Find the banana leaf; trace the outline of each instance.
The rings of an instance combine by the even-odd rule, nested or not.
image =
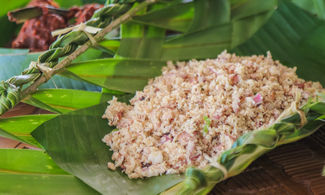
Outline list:
[[[1,194],[24,194],[28,195],[43,194],[99,194],[97,192],[73,176],[60,169],[47,154],[41,151],[22,149],[0,149],[0,188]]]
[[[92,106],[110,100],[114,96],[118,97],[122,94],[114,94],[94,92],[78,90],[60,89],[49,89],[45,90],[39,90],[31,96],[24,100],[24,102],[37,107],[56,113],[67,113],[75,110]],[[31,136],[31,132],[43,123],[57,116],[57,114],[43,114],[39,115],[29,115],[6,118],[2,119],[0,117],[0,136],[12,139],[14,140],[32,145],[36,147],[43,147]]]
[[[96,60],[85,62],[77,63],[69,66],[66,70],[81,79],[88,82],[108,89],[115,90],[123,92],[134,92],[143,88],[147,83],[148,79],[158,75],[161,73],[161,67],[165,65],[166,62],[158,60],[148,60],[126,59],[119,59],[107,58],[109,59]]]
[[[286,2],[280,2],[279,7],[272,17],[270,19],[267,24],[262,27],[253,37],[243,44],[233,50],[233,52],[243,55],[247,55],[264,54],[268,51],[270,51],[275,59],[279,59],[285,65],[293,67],[297,67],[297,75],[307,80],[318,81],[323,85],[325,84],[325,71],[324,67],[325,49],[325,21],[317,18],[309,13],[302,10],[292,3]]]
[[[107,122],[100,118],[105,111],[106,103],[61,115],[43,124],[31,134],[46,148],[46,150],[56,163],[60,164],[60,167],[69,173],[76,176],[102,194],[156,194],[161,192],[179,182],[184,178],[182,176],[174,175],[155,177],[142,180],[131,180],[124,174],[119,171],[111,171],[107,169],[107,164],[112,153],[108,148],[101,140],[105,134],[113,130],[113,128],[107,126]],[[125,97],[124,100],[126,100],[130,97]]]
[[[183,2],[172,5],[167,6],[163,8],[156,10],[152,10],[144,14],[137,16],[133,17],[134,22],[138,22],[138,23],[166,29],[176,31],[182,32],[186,32],[190,26],[192,22],[194,14],[194,9],[193,2],[189,1],[187,2]]]
[[[325,19],[325,1],[323,0],[311,0],[313,1],[307,0],[292,0],[292,2],[301,8],[309,12],[318,16],[319,18],[324,19]]]
[[[23,100],[23,102],[55,113],[65,113],[70,112],[75,110],[92,106],[106,101],[112,98],[112,96],[119,94],[112,94],[96,92],[86,91],[82,90],[60,89],[42,89]]]
[[[108,39],[110,40],[106,40],[102,41],[99,43],[101,47],[103,47],[112,52],[112,54],[116,54],[115,53],[118,49],[120,45],[120,40]]]
[[[230,49],[235,47],[242,43],[253,35],[270,17],[274,11],[277,4],[277,0],[268,0],[264,2],[256,0],[252,1],[237,1],[220,0],[216,1],[212,0],[197,0],[192,3],[181,5],[190,12],[194,11],[191,21],[186,26],[186,32],[184,27],[179,27],[184,33],[176,36],[166,37],[162,47],[155,48],[155,55],[156,59],[171,60],[186,60],[194,58],[200,59],[216,57],[218,53],[225,49]],[[182,9],[179,9],[179,13],[173,13],[175,8],[181,4],[176,4],[166,8],[155,10],[139,17],[145,17],[147,21],[142,24],[150,24],[154,26],[171,30],[177,30],[178,27],[172,26],[166,26],[166,21],[169,17],[168,25],[174,19],[182,16]],[[146,50],[138,48],[140,39],[145,43],[145,34],[141,39],[122,38],[122,42],[128,42],[128,53],[119,56],[130,57],[129,53],[136,51],[145,53],[150,51],[150,43],[155,44],[161,39],[147,40]],[[166,13],[165,10],[172,10],[174,18],[170,16],[165,17]],[[159,22],[164,23],[165,26],[158,26]],[[162,21],[157,22],[156,18],[164,19]],[[188,8],[193,7],[192,10]]]
[[[31,132],[34,130],[43,123],[55,117],[57,115],[53,114],[44,114],[42,115],[32,115],[20,116],[2,119],[0,119],[0,136],[13,139],[22,142],[38,147],[40,147],[40,146],[36,140],[31,136]]]
[[[146,26],[130,22],[129,23],[121,25],[121,39],[120,46],[116,53],[115,58],[122,58],[124,57],[137,59],[140,58],[140,59],[144,58],[159,59],[161,54],[162,46],[165,36],[166,30],[159,28],[150,26]]]

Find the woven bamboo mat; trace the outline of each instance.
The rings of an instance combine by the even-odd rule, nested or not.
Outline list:
[[[211,194],[238,195],[248,195],[252,194],[265,195],[282,195],[286,194],[291,195],[295,194],[298,195],[312,194],[319,195],[325,195],[325,177],[321,176],[323,167],[325,164],[325,128],[319,130],[309,137],[298,142],[282,146],[265,155],[256,161],[243,173],[216,185]],[[47,112],[25,104],[20,104],[12,110],[4,115],[3,117],[8,117],[20,115],[31,114],[47,113]],[[32,147],[22,143],[2,138],[0,138],[0,148],[32,148]]]

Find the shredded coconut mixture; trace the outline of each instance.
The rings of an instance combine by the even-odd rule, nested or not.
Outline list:
[[[162,75],[150,81],[143,91],[138,91],[130,101],[131,105],[119,102],[115,98],[111,100],[103,117],[108,119],[111,126],[116,126],[118,130],[106,135],[103,140],[114,152],[112,158],[116,163],[108,163],[108,167],[113,170],[118,166],[131,178],[139,178],[155,176],[163,174],[182,173],[190,166],[202,168],[211,163],[212,159],[216,159],[224,151],[230,148],[234,141],[246,132],[264,128],[273,123],[286,108],[290,107],[291,103],[295,101],[296,94],[299,93],[301,98],[299,105],[305,104],[308,98],[314,98],[318,92],[323,90],[319,82],[307,82],[297,77],[295,68],[290,68],[282,65],[277,61],[273,61],[269,52],[267,57],[261,56],[240,57],[223,51],[216,59],[210,59],[203,61],[192,60],[188,62],[168,63],[168,66],[163,68]]]

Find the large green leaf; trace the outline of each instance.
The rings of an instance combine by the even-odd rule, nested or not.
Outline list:
[[[198,13],[194,21],[198,20],[211,21],[204,23],[197,22],[193,23],[193,31],[169,40],[164,43],[163,48],[162,59],[167,60],[185,60],[195,58],[211,58],[216,57],[222,50],[233,48],[242,43],[252,36],[270,17],[275,10],[277,4],[277,0],[270,0],[264,1],[254,0],[236,1],[236,3],[231,4],[231,9],[229,9],[229,2],[219,0],[215,2],[213,1],[209,3],[205,0],[206,6],[200,4],[196,9]],[[215,19],[217,16],[212,14],[208,15],[203,13],[206,11],[205,7],[209,7],[212,11],[222,6],[224,12],[222,17],[219,16],[217,20]],[[198,31],[194,31],[196,29],[200,29]]]
[[[325,82],[325,60],[324,62],[325,54],[325,21],[321,20],[297,7],[293,4],[289,2],[283,1],[280,4],[278,9],[270,19],[266,25],[262,28],[248,41],[233,51],[242,55],[265,54],[269,50],[275,59],[279,59],[282,63],[291,67],[296,66],[297,68],[297,74],[304,79],[315,81],[320,81],[324,86]]]
[[[92,91],[99,91],[100,89],[101,88],[97,86],[92,84],[76,80],[67,78],[59,75],[56,75],[50,79],[48,82],[44,84],[39,87],[40,89],[55,88],[59,88],[74,89],[78,89]]]
[[[56,113],[65,113],[70,112],[75,110],[92,106],[100,103],[105,102],[113,97],[114,95],[118,97],[118,94],[113,94],[85,91],[80,90],[58,89],[41,89],[32,95],[23,100],[24,102],[37,107]],[[12,139],[39,147],[41,146],[38,143],[30,134],[32,131],[46,121],[53,118],[58,115],[53,114],[49,115],[41,114],[43,115],[30,115],[14,117],[4,119],[0,119],[0,136]]]
[[[110,159],[112,153],[109,149],[101,140],[105,134],[106,134],[114,129],[107,125],[107,121],[101,118],[106,108],[106,102],[90,108],[68,113],[57,117],[45,123],[35,130],[32,134],[46,149],[55,162],[64,170],[76,176],[89,185],[101,193],[106,194],[156,194],[167,189],[181,180],[181,176],[174,175],[155,177],[142,180],[131,180],[124,174],[119,171],[112,171],[107,168],[107,163]],[[126,101],[129,97],[124,98]]]
[[[0,154],[1,158],[0,163],[0,194],[24,194],[28,195],[47,194],[98,194],[97,192],[89,187],[73,176],[68,174],[57,166],[48,155],[41,151],[21,149],[0,149]]]
[[[121,25],[121,36],[122,40],[121,41],[120,46],[115,57],[116,58],[140,58],[159,59],[161,55],[162,49],[162,45],[165,37],[166,31],[165,29],[139,24],[133,22],[129,22]],[[159,10],[165,5],[154,5],[147,10],[141,12],[149,12],[152,10]]]
[[[318,16],[319,18],[324,19],[325,19],[325,0],[291,0],[292,2],[301,8],[309,12]]]
[[[122,38],[119,49],[118,48],[117,54],[115,58],[125,57],[126,58],[146,58],[159,59],[161,55],[162,46],[165,35],[165,30],[160,28],[141,25],[142,24],[136,24],[131,22],[122,26],[121,30]]]
[[[45,115],[32,115],[20,116],[2,119],[0,119],[0,135],[4,137],[15,139],[15,140],[24,142],[35,146],[39,146],[37,141],[31,136],[31,132],[39,126],[46,121],[51,119],[55,117],[57,115],[47,115],[43,114]]]
[[[151,78],[160,74],[162,66],[164,66],[166,62],[157,60],[147,60],[125,59],[110,59],[95,60],[86,62],[77,63],[72,65],[67,68],[67,72],[68,71],[82,79],[89,82],[105,88],[119,91],[128,92],[134,92],[143,88],[147,83],[149,78]]]
[[[155,55],[151,56],[165,60],[186,60],[194,58],[212,58],[217,56],[220,51],[233,48],[247,40],[267,21],[274,11],[277,5],[277,0],[269,0],[265,1],[253,0],[231,1],[227,0],[197,0],[193,2],[174,4],[160,9],[154,10],[144,15],[136,17],[135,21],[141,23],[163,28],[180,31],[185,33],[174,36],[170,36],[166,38],[162,47],[158,44],[161,42],[162,35],[159,39],[148,38],[145,32],[139,39],[122,38],[121,50],[124,50],[125,57],[128,57],[135,53],[154,53],[151,48],[155,47],[154,51]],[[170,24],[175,20],[181,20],[185,26],[174,26]],[[142,58],[149,58],[145,55],[141,55]]]
[[[192,22],[194,15],[194,9],[193,2],[180,2],[182,3],[178,3],[171,5],[169,5],[163,8],[155,10],[151,10],[151,11],[146,13],[139,16],[136,16],[133,18],[135,22],[161,28],[165,28],[165,29],[183,32],[186,32],[190,26]]]
[[[108,93],[103,94],[99,92],[95,92],[79,90],[63,89],[43,89],[39,90],[32,95],[25,99],[24,102],[34,106],[39,107],[43,109],[57,113],[65,113],[73,111],[79,109],[88,107],[93,106],[111,99],[114,94],[106,94]]]
[[[73,61],[74,63],[86,61],[91,60],[100,59],[110,57],[112,57],[113,56],[107,53],[106,54],[106,50],[100,50],[100,48],[90,48],[85,52],[83,53],[74,60]]]
[[[115,53],[118,49],[120,45],[120,40],[118,40],[114,39],[116,40],[106,40],[102,41],[99,43],[100,45],[101,46],[112,52],[112,54],[116,54]]]
[[[199,31],[215,26],[228,23],[230,20],[231,13],[230,6],[230,1],[226,0],[217,0],[219,1],[211,0],[195,0],[194,3],[195,12],[192,24],[190,28],[186,33],[196,32]]]

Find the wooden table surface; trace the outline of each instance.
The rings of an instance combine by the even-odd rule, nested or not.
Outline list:
[[[243,173],[216,185],[211,194],[227,194],[232,195],[241,194],[245,195],[252,194],[259,194],[264,195],[271,194],[278,195],[286,194],[290,195],[292,194],[303,195],[308,194],[325,195],[325,177],[322,176],[322,170],[325,163],[325,128],[322,128],[312,135],[298,142],[282,146],[265,155],[256,161]],[[20,104],[12,110],[4,115],[3,118],[20,115],[32,114],[49,113],[49,112],[24,104]],[[0,148],[26,148],[33,149],[31,146],[11,140],[0,137]]]

